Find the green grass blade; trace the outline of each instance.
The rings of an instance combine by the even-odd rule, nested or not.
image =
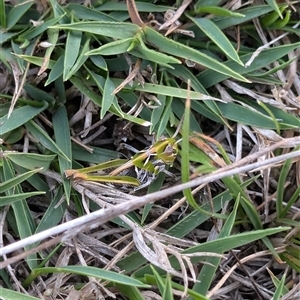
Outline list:
[[[69,79],[72,75],[72,73],[70,73],[71,68],[73,67],[79,54],[79,51],[82,38],[82,32],[78,31],[69,31],[67,35],[66,46],[65,50],[64,63],[63,80],[65,81]]]
[[[72,168],[72,155],[71,142],[70,131],[67,113],[65,106],[60,105],[53,115],[52,121],[56,143],[59,149],[63,152],[64,156],[58,156],[60,170],[63,180],[63,184],[67,203],[69,204],[70,200],[71,185],[70,181],[65,178],[64,175],[65,170]]]
[[[57,44],[56,46],[59,36],[59,31],[54,29],[50,29],[47,31],[48,37],[48,41],[51,45],[51,46],[47,48],[45,54],[43,63],[40,70],[38,74],[42,74],[44,72],[48,70],[48,67],[50,60],[52,52],[54,51],[57,46]]]
[[[277,0],[266,0],[267,3],[271,6],[273,10],[277,12],[277,14],[281,17],[279,18],[283,18],[282,14],[278,5],[276,1]]]
[[[83,32],[86,32],[107,37],[111,37],[117,39],[131,38],[136,35],[139,30],[139,26],[129,23],[114,22],[94,21],[87,21],[89,22],[84,22],[68,24],[53,26],[53,28],[68,30]]]
[[[189,19],[193,21],[214,43],[224,52],[227,57],[233,60],[239,64],[243,66],[243,64],[240,59],[239,56],[234,48],[231,43],[223,32],[216,26],[214,22],[207,18],[195,18],[189,17]]]
[[[151,13],[160,12],[164,12],[168,10],[173,8],[170,6],[157,5],[147,2],[136,2],[136,6],[138,11],[141,12],[148,12],[146,13],[153,12]],[[102,11],[128,11],[128,7],[127,7],[126,3],[112,1],[108,1],[97,7],[97,10]]]
[[[18,4],[20,5],[15,5],[10,11],[7,16],[6,30],[8,30],[12,28],[20,19],[30,8],[34,3],[33,1],[28,2],[26,1],[23,3]]]
[[[11,179],[6,181],[7,182],[0,183],[1,192],[5,192],[6,190],[11,188],[21,183],[26,180],[34,174],[42,170],[43,169],[36,169],[29,171],[25,173],[18,175],[15,177]]]
[[[284,285],[286,279],[286,275],[284,273],[283,275],[279,283],[279,284],[276,285],[276,289],[272,298],[272,300],[280,300],[284,294],[283,292],[285,288]]]
[[[92,7],[89,8],[82,5],[83,4],[69,3],[67,6],[68,11],[71,12],[74,17],[75,18],[83,20],[100,21],[116,21],[114,22],[118,21],[109,15],[101,12]]]
[[[106,280],[110,282],[115,282],[121,284],[138,287],[145,288],[149,288],[149,285],[143,283],[138,280],[128,276],[118,273],[98,268],[94,267],[84,266],[69,266],[65,267],[47,267],[43,268],[35,269],[23,284],[24,287],[28,286],[31,282],[33,280],[38,276],[45,274],[54,273],[69,273],[81,275],[85,276],[89,276],[100,279]]]
[[[152,265],[150,265],[151,270],[154,276],[156,283],[157,286],[161,294],[163,294],[164,288],[165,287],[163,279]]]
[[[46,148],[55,153],[70,161],[70,160],[62,151],[58,146],[52,139],[48,134],[46,131],[45,131],[33,121],[30,121],[25,124],[25,125],[28,130],[37,140],[40,143]]]
[[[196,282],[193,288],[194,291],[201,294],[206,295],[211,285],[217,270],[221,261],[221,258],[211,257],[206,260],[207,264],[204,264],[197,278],[200,282]],[[236,219],[237,210],[239,206],[239,196],[234,203],[234,207],[220,232],[217,238],[221,238],[223,237],[230,236],[230,234],[234,225],[234,223]]]
[[[107,77],[104,85],[103,94],[103,100],[100,113],[100,119],[102,119],[110,108],[114,101],[118,101],[116,100],[116,96],[113,93],[115,86],[109,77]]]
[[[176,42],[161,35],[157,32],[149,27],[144,27],[144,32],[146,40],[149,44],[154,45],[159,49],[164,52],[172,55],[177,57],[181,57],[207,67],[209,70],[213,70],[217,72],[244,82],[249,82],[248,80],[232,69],[228,67],[223,63],[221,63],[214,59],[190,47],[184,45],[180,43]]]
[[[64,191],[62,187],[60,187],[57,193],[51,202],[39,223],[36,229],[35,233],[41,232],[50,228],[52,228],[59,224],[59,223],[62,219],[65,213],[65,211],[67,207],[67,203],[66,201],[60,202],[64,194]],[[57,207],[58,203],[60,203],[61,204]]]
[[[79,90],[96,104],[100,106],[101,108],[102,104],[102,97],[101,97],[86,86],[80,79],[73,76],[73,77],[70,78],[70,80]],[[114,114],[127,120],[142,126],[149,126],[152,124],[149,122],[132,116],[127,114],[121,115],[117,109],[113,106],[111,106],[109,110],[111,112]],[[115,82],[114,80],[113,83]]]
[[[35,224],[33,219],[29,208],[25,200],[23,200],[12,203],[12,206],[17,227],[18,233],[21,239],[31,236],[35,230]],[[12,165],[9,160],[5,159],[3,161],[3,169],[4,177],[5,181],[14,178],[14,170]],[[31,254],[25,258],[30,269],[36,268],[37,264],[37,254]],[[16,194],[20,194],[23,192],[19,184],[12,189],[6,191],[6,196],[12,196]],[[25,250],[33,249],[35,245],[25,246]]]
[[[113,55],[122,54],[127,52],[127,50],[134,40],[132,37],[130,38],[119,40],[104,44],[104,45],[96,49],[94,49],[85,53],[85,55],[89,56],[90,55],[104,55],[102,56],[109,55]]]
[[[240,65],[233,61],[224,62],[224,66],[230,68],[236,72],[240,74],[247,74],[265,67],[268,66],[282,57],[286,55],[295,49],[300,48],[300,42],[296,42],[298,43],[288,44],[284,45],[270,48],[263,51],[257,56],[250,66],[246,68]],[[196,76],[201,83],[205,88],[210,87],[228,78],[228,76],[216,71],[212,69],[207,69]],[[253,53],[249,53],[239,57],[244,64],[250,59]]]
[[[165,280],[165,284],[164,289],[162,296],[163,294],[163,299],[166,300],[172,300],[174,299],[173,294],[172,287],[171,278],[169,274],[168,273]]]
[[[61,55],[53,65],[53,66],[50,72],[47,80],[45,84],[46,87],[48,85],[57,79],[63,74],[64,68],[64,63],[63,65],[64,60],[64,56],[66,54]],[[48,67],[49,69],[49,65],[48,63]]]
[[[27,300],[38,300],[41,298],[38,298],[31,296],[30,295],[18,292],[8,289],[6,289],[2,287],[0,287],[0,294],[2,298],[2,299],[9,300],[14,300],[18,299]]]
[[[18,108],[14,109],[9,118],[7,114],[0,118],[1,130],[1,135],[2,135],[11,131],[19,127],[27,122],[46,109],[48,105],[46,102],[43,102],[43,106],[38,106],[36,107],[28,105]]]
[[[6,28],[6,15],[5,6],[5,2],[4,0],[0,0],[0,25],[2,28]]]
[[[4,154],[4,156],[17,165],[27,169],[33,170],[34,169],[40,168],[44,171],[48,170],[51,163],[55,157],[57,155],[43,155],[34,153],[8,152]]]
[[[88,58],[88,57],[84,55],[85,52],[89,50],[90,39],[88,38],[87,38],[83,46],[83,47],[80,48],[80,52],[78,58],[70,70],[68,75],[66,78],[66,80],[70,78],[71,76],[75,75],[76,72],[81,68]]]
[[[133,300],[145,300],[145,298],[141,292],[140,292],[138,288],[133,286],[123,285],[118,283],[114,283],[114,284],[120,292],[122,295],[127,296],[128,299]]]
[[[10,204],[12,204],[18,201],[24,200],[31,197],[35,197],[36,196],[45,194],[45,192],[27,192],[29,193],[12,194],[14,195],[5,196],[1,196],[0,206],[4,206]]]
[[[38,26],[31,28],[28,30],[27,30],[21,34],[20,34],[19,38],[22,40],[31,40],[44,33],[48,28],[49,27],[57,23],[61,20],[62,16],[59,16],[61,17],[51,19],[46,21]],[[50,31],[53,29],[49,29]]]
[[[130,89],[130,90],[135,89],[133,90],[144,92],[162,95],[173,97],[176,97],[182,99],[186,99],[187,97],[187,90],[185,89],[175,87],[171,86],[156,84],[144,83],[143,87],[137,84],[133,84],[132,88],[127,85],[124,87],[124,91]],[[210,96],[206,95],[205,95],[199,92],[191,91],[190,94],[190,99],[193,100],[205,100],[209,99],[211,100],[216,99]],[[120,85],[123,81],[123,80],[116,78],[112,78],[112,80],[116,86]]]

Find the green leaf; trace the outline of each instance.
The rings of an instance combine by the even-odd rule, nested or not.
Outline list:
[[[251,65],[246,68],[240,65],[233,61],[229,61],[224,63],[224,67],[225,66],[232,69],[240,74],[247,74],[265,67],[276,61],[280,58],[286,55],[292,51],[300,46],[300,42],[292,44],[286,44],[281,46],[275,47],[270,48],[263,51],[255,58]],[[210,87],[230,77],[215,70],[211,69],[207,69],[199,74],[197,78],[205,88]],[[249,53],[240,57],[241,61],[245,63],[250,59],[253,53]]]
[[[64,63],[63,80],[65,81],[69,79],[72,75],[73,74],[69,72],[74,65],[78,56],[82,37],[82,32],[78,31],[69,31],[67,35],[66,48],[65,47]]]
[[[3,300],[15,300],[19,299],[26,300],[38,300],[41,298],[38,298],[31,296],[27,294],[22,293],[0,287],[0,294]]]
[[[207,264],[204,264],[197,278],[198,282],[197,281],[193,287],[193,291],[194,291],[200,294],[206,295],[211,286],[217,270],[221,261],[221,258],[213,257],[206,259]],[[240,197],[237,197],[235,202],[234,204],[234,208],[228,217],[224,225],[219,234],[216,238],[220,238],[228,236],[230,236],[236,217],[237,212],[239,205],[239,201]]]
[[[52,28],[71,30],[75,31],[86,32],[107,37],[111,37],[117,39],[121,39],[132,38],[140,30],[139,26],[134,24],[128,23],[117,22],[97,21],[89,21],[85,22],[75,23],[70,24],[66,24],[54,26]]]
[[[29,208],[25,200],[23,200],[12,203],[12,206],[17,226],[18,233],[21,239],[31,236],[35,230],[35,224],[33,219]],[[4,158],[3,163],[3,170],[5,182],[6,181],[14,178],[14,170],[12,165],[10,161]],[[31,254],[26,257],[27,265],[32,269],[37,266],[37,258],[36,254]],[[6,191],[6,196],[12,196],[15,194],[21,194],[22,192],[20,185],[18,185],[11,189]],[[35,247],[35,245],[34,245],[24,247],[26,251]]]
[[[14,6],[10,11],[7,16],[7,21],[6,30],[8,30],[12,28],[20,19],[29,9],[34,3],[34,1],[30,1],[30,2],[25,1],[24,3],[19,3],[19,4]]]
[[[279,284],[277,284],[276,289],[272,298],[272,300],[278,300],[282,299],[283,294],[284,295],[283,291],[286,289],[284,285],[286,278],[286,274],[283,274],[283,275],[280,281],[279,280]],[[274,279],[273,280],[274,282]]]
[[[28,130],[34,136],[38,142],[42,144],[44,147],[57,154],[63,157],[67,160],[70,160],[62,151],[52,139],[48,134],[46,131],[45,131],[33,121],[32,120],[28,122],[25,125]]]
[[[78,90],[88,97],[95,103],[101,107],[103,99],[96,93],[94,92],[85,85],[80,79],[73,76],[73,77],[70,78],[70,81],[76,86]],[[109,110],[112,113],[129,121],[138,124],[142,126],[149,126],[152,124],[149,122],[132,116],[124,113],[124,115],[120,114],[120,112],[113,106],[111,106]]]
[[[62,105],[60,105],[53,115],[52,121],[56,143],[59,149],[63,152],[64,156],[60,156],[58,157],[61,175],[63,179],[63,184],[67,203],[69,204],[70,200],[71,185],[70,181],[65,178],[64,173],[66,169],[72,168],[72,157],[71,140],[70,131],[66,107]]]
[[[273,10],[272,9],[271,7],[267,5],[253,5],[255,6],[250,6],[244,9],[239,9],[241,10],[237,11],[245,16],[242,18],[230,17],[224,18],[220,18],[218,17],[214,19],[213,20],[220,30],[230,27],[251,21],[251,23],[254,18],[257,18]],[[199,38],[204,35],[199,34],[199,37],[197,33],[197,38]]]
[[[118,273],[98,268],[94,267],[84,266],[70,266],[66,267],[49,267],[39,268],[32,271],[32,276],[28,277],[29,280],[24,281],[23,286],[27,286],[33,280],[38,276],[45,274],[54,273],[68,273],[94,277],[100,279],[106,280],[110,282],[115,282],[121,284],[138,287],[143,288],[149,288],[150,286],[141,282],[138,280],[128,276]]]
[[[186,101],[185,106],[184,115],[184,119],[182,129],[182,139],[181,146],[182,150],[181,155],[181,171],[182,183],[184,183],[189,182],[190,178],[190,174],[189,147],[190,125],[190,110],[191,102],[189,92],[190,94],[190,81],[188,84],[188,92]],[[189,205],[195,209],[198,209],[198,206],[192,194],[191,189],[192,188],[188,188],[182,191]]]
[[[71,69],[67,78],[68,79],[76,73],[82,66],[86,61],[88,58],[89,57],[85,56],[85,52],[89,50],[90,39],[88,38],[87,38],[84,45],[83,46],[80,50],[80,53],[77,60]]]
[[[282,14],[278,5],[276,1],[277,0],[266,0],[267,3],[271,6],[273,10],[275,10],[280,17],[281,18],[283,18]]]
[[[54,64],[50,72],[47,80],[45,84],[46,87],[48,85],[57,79],[63,74],[64,68],[64,55],[66,54],[64,54],[60,56]],[[48,66],[49,68],[49,65]]]
[[[223,116],[224,117],[230,120],[244,124],[262,128],[276,129],[276,125],[272,119],[272,118],[267,115],[263,111],[254,110],[255,107],[253,103],[252,109],[244,106],[239,105],[235,103],[229,102],[231,103],[216,103]],[[294,125],[291,121],[291,124],[284,124],[284,128],[297,128],[297,119]],[[288,114],[285,115],[293,121],[291,116]],[[281,125],[283,125],[283,122],[277,122]],[[275,117],[279,119],[278,116]],[[286,112],[281,112],[284,113]]]
[[[152,265],[150,265],[151,270],[154,275],[155,281],[156,279],[156,284],[161,294],[163,294],[164,288],[165,287],[163,279]]]
[[[145,300],[145,298],[142,293],[141,293],[137,287],[125,285],[117,283],[114,283],[114,284],[117,288],[120,293],[123,297],[126,296],[127,296],[128,299],[133,300]]]
[[[117,21],[117,20],[107,14],[105,14],[94,8],[93,7],[89,8],[81,4],[71,3],[67,4],[67,9],[71,12],[74,17],[75,18],[83,20],[103,21]]]
[[[5,2],[4,0],[0,0],[0,25],[2,28],[6,28],[6,15],[5,6]]]
[[[174,299],[173,294],[171,279],[171,278],[169,274],[167,274],[164,285],[163,298],[165,300],[172,300]]]
[[[145,12],[150,13],[150,12],[154,13],[155,12],[164,12],[168,10],[173,8],[170,6],[157,5],[147,2],[143,2],[137,1],[136,4],[137,10],[140,12]],[[128,11],[128,8],[126,4],[118,1],[107,1],[101,5],[97,8],[97,10],[102,11]]]
[[[110,77],[107,77],[105,81],[103,92],[103,100],[100,113],[100,119],[102,119],[110,108],[114,101],[118,101],[113,93],[115,86],[113,82],[111,81]]]
[[[29,193],[12,194],[14,195],[5,196],[1,196],[0,205],[0,206],[4,206],[10,204],[12,204],[18,201],[24,200],[31,197],[35,197],[36,196],[45,194],[45,192],[27,192]]]
[[[170,86],[162,85],[158,84],[146,83],[142,86],[136,83],[135,83],[131,86],[126,85],[123,90],[127,90],[127,89],[150,93],[169,96],[184,99],[188,98],[187,97],[187,90]],[[211,97],[203,94],[199,92],[191,91],[190,94],[190,99],[193,100],[201,100],[214,99]],[[116,78],[111,78],[112,82],[117,86],[121,84],[123,80]]]
[[[196,18],[188,17],[213,41],[222,51],[223,51],[228,58],[230,58],[239,64],[243,66],[243,64],[240,59],[236,51],[224,33],[216,26],[214,22],[207,18]]]
[[[51,19],[44,22],[37,26],[33,27],[19,35],[19,39],[22,40],[31,40],[45,32],[48,28],[48,27],[53,25],[60,21],[62,17],[61,15],[60,17]]]
[[[21,183],[26,180],[34,174],[42,170],[43,169],[36,169],[29,171],[25,173],[18,175],[17,176],[2,183],[0,183],[1,192],[3,192]]]
[[[61,23],[66,23],[70,21],[69,19],[70,18],[66,16],[66,13],[64,9],[58,4],[57,0],[49,0],[52,10],[53,13],[55,18],[62,17],[62,19],[58,22]]]
[[[129,47],[135,39],[131,37],[132,38],[130,38],[119,40],[104,44],[104,45],[98,48],[85,53],[85,55],[114,55],[126,53]]]
[[[28,105],[19,108],[15,108],[8,119],[7,114],[4,116],[0,118],[1,131],[1,135],[11,131],[26,123],[27,122],[46,109],[48,105],[46,102],[42,102],[43,106],[35,107]]]
[[[200,5],[200,6],[195,8],[195,12],[199,14],[200,13],[212,14],[216,16],[229,17],[242,18],[246,16],[243,14],[237,13],[231,10],[226,9],[226,8],[214,6],[206,6]],[[195,5],[197,5],[198,3]]]
[[[64,194],[63,188],[61,186],[54,198],[51,202],[39,223],[36,229],[35,233],[38,233],[43,231],[54,227],[59,224],[59,223],[62,219],[65,213],[65,211],[67,207],[67,202],[65,201],[61,202],[61,200]],[[58,206],[59,202],[61,204]]]
[[[147,43],[156,46],[159,50],[177,57],[180,57],[194,62],[204,66],[211,70],[217,72],[244,82],[250,82],[234,70],[227,67],[225,63],[221,63],[197,50],[177,42],[167,38],[163,36],[154,30],[146,26],[143,30]]]
[[[42,66],[44,61],[42,57],[40,57],[29,55],[16,55],[19,57],[29,62],[41,67]],[[56,61],[50,60],[49,63],[48,68],[51,69],[52,69],[55,62]]]
[[[56,101],[55,97],[43,90],[35,86],[28,83],[27,82],[24,86],[24,88],[27,94],[32,98],[37,101],[41,101],[41,98],[44,102],[45,101],[51,106],[53,106],[54,105]]]
[[[18,165],[24,168],[32,170],[42,168],[44,172],[45,171],[49,169],[50,164],[55,157],[57,155],[42,155],[33,153],[29,153],[7,152],[3,155],[7,158],[17,165]]]

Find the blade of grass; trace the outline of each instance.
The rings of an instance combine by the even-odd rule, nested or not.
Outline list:
[[[39,268],[32,270],[31,274],[27,277],[23,284],[24,287],[27,287],[36,277],[44,274],[55,273],[68,273],[81,275],[86,276],[91,276],[95,278],[102,279],[108,281],[126,285],[144,288],[149,288],[150,286],[141,282],[134,278],[125,275],[110,271],[94,267],[84,266],[68,266],[66,267],[49,267]]]
[[[64,81],[68,80],[71,76],[70,71],[71,69],[74,65],[79,54],[79,51],[82,38],[82,32],[80,31],[69,31],[67,35],[66,46],[65,51],[64,62],[63,81]]]
[[[2,28],[6,28],[6,15],[5,6],[5,2],[4,0],[0,0],[0,25]]]
[[[42,168],[38,169],[35,169],[22,174],[15,176],[17,177],[11,178],[11,179],[4,182],[0,183],[1,192],[5,192],[8,189],[12,188],[12,187],[21,183],[26,180],[34,174],[42,170]]]
[[[59,223],[62,219],[65,213],[65,211],[67,207],[67,202],[65,201],[61,202],[61,200],[64,195],[64,191],[62,187],[60,187],[57,193],[51,202],[39,223],[35,231],[35,233],[41,232],[50,228],[52,228],[59,224]],[[60,204],[61,205],[57,206],[59,202]]]
[[[6,29],[7,30],[11,29],[14,26],[18,23],[20,19],[30,8],[34,3],[34,1],[27,2],[27,1],[23,3],[19,3],[19,4],[14,6],[10,11],[7,16]]]
[[[4,206],[9,204],[10,205],[18,201],[21,201],[31,197],[35,197],[36,196],[45,194],[45,192],[27,192],[29,193],[12,194],[14,195],[5,196],[1,196],[1,199],[0,206]]]
[[[0,288],[0,294],[3,299],[8,300],[14,300],[18,299],[27,300],[38,300],[41,298],[38,298],[22,293],[11,290],[1,287]]]
[[[33,121],[32,120],[28,122],[25,125],[28,131],[34,136],[36,140],[40,143],[46,148],[64,158],[65,159],[70,161],[70,160],[62,151],[52,139],[45,130],[44,130]]]
[[[66,200],[69,205],[69,201],[70,203],[71,182],[64,177],[65,170],[72,168],[72,157],[71,140],[70,131],[66,107],[62,105],[60,105],[53,115],[52,121],[56,143],[59,149],[63,152],[64,156],[58,156],[59,165],[60,173],[63,179],[63,183]]]
[[[210,70],[214,70],[216,72],[224,74],[224,76],[228,76],[244,82],[250,82],[233,69],[231,69],[223,63],[221,63],[214,59],[190,47],[184,45],[180,43],[176,42],[161,35],[158,32],[148,27],[143,28],[145,36],[147,42],[151,45],[156,46],[159,50],[172,55],[176,57],[179,57],[190,60],[206,67]]]
[[[11,114],[9,120],[7,114],[0,118],[1,130],[1,135],[2,135],[15,129],[19,127],[27,122],[46,109],[48,105],[46,102],[43,102],[41,106],[34,107],[29,105],[24,106],[19,108],[15,108]]]
[[[12,206],[17,227],[18,233],[21,239],[31,236],[35,230],[35,224],[33,219],[29,208],[25,200],[23,200],[12,203]],[[5,181],[14,178],[14,170],[12,165],[9,160],[5,159],[3,161],[3,169],[4,177]],[[37,265],[37,254],[32,254],[26,257],[26,261],[30,269],[34,269]],[[16,194],[22,194],[23,192],[19,184],[12,189],[6,191],[6,196],[12,196]],[[24,247],[26,251],[35,247],[34,243],[33,245],[28,246]]]
[[[206,295],[208,291],[211,286],[217,270],[221,261],[221,258],[211,257],[206,260],[207,263],[203,265],[203,266],[197,278],[198,282],[197,281],[193,287],[193,291],[194,291],[201,294]],[[239,205],[239,201],[240,197],[237,197],[232,211],[228,217],[223,227],[220,232],[216,238],[220,238],[228,236],[230,236],[236,217],[237,212]]]
[[[187,17],[198,26],[216,45],[224,52],[226,56],[239,64],[243,66],[243,64],[240,59],[238,54],[224,33],[216,26],[214,22],[207,18],[193,18],[189,16]]]
[[[42,172],[48,170],[51,163],[52,162],[56,155],[43,155],[34,153],[8,152],[4,152],[4,157],[5,157],[17,165],[27,169],[33,170],[34,169],[38,169],[42,168]]]

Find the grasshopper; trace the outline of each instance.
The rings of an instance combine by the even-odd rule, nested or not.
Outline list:
[[[147,187],[152,182],[153,182],[159,173],[163,172],[170,176],[174,176],[166,170],[166,165],[171,165],[174,161],[178,152],[178,141],[173,137],[167,138],[158,141],[148,148],[137,153],[129,160],[117,159],[93,166],[76,170],[71,169],[64,171],[67,178],[101,182],[115,184],[125,186],[125,187],[129,185],[134,186],[134,191]],[[108,175],[99,175],[94,173],[104,170],[111,169],[114,168]],[[125,176],[134,168],[136,178],[129,176]],[[124,146],[132,151],[132,147]]]
[[[128,161],[124,164],[115,169],[108,174],[111,176],[115,176],[129,169],[134,168],[136,174],[136,178],[140,181],[140,185],[135,190],[141,189],[147,186],[153,182],[159,173],[163,172],[172,177],[174,175],[166,170],[166,165],[171,165],[176,158],[178,151],[178,143],[175,138],[167,138],[162,140],[158,141],[153,145],[148,148],[137,153]],[[132,148],[127,146],[130,151]]]

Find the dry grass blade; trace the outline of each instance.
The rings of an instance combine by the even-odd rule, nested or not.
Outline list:
[[[181,5],[177,10],[175,14],[163,24],[160,26],[159,30],[161,30],[169,27],[175,23],[184,12],[185,10],[192,1],[193,0],[184,0]]]
[[[135,0],[126,0],[127,7],[132,23],[136,24],[143,27],[144,23],[141,19],[138,11],[136,5]]]

